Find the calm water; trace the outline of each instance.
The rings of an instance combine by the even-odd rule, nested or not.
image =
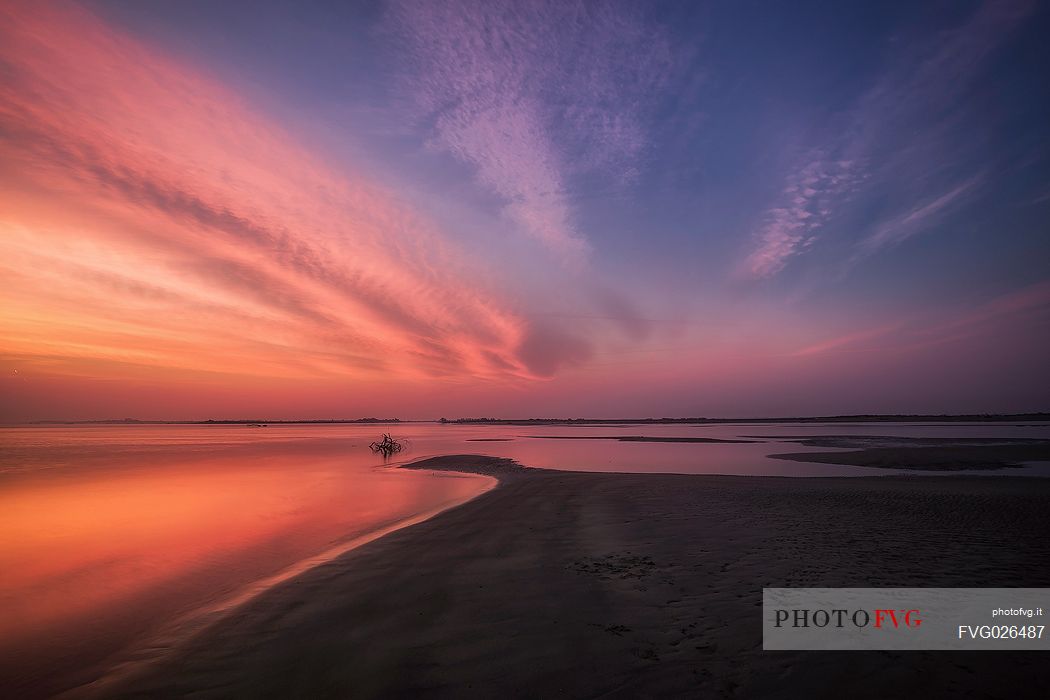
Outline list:
[[[886,474],[884,470],[770,460],[767,453],[815,449],[777,441],[777,435],[892,435],[908,437],[1050,437],[1050,426],[987,424],[802,424],[693,426],[675,425],[576,427],[435,425],[407,423],[393,426],[345,425],[247,426],[100,426],[0,428],[0,682],[0,686],[53,690],[93,680],[134,649],[159,649],[261,589],[378,534],[469,499],[493,485],[487,477],[397,471],[370,452],[366,445],[386,429],[409,444],[399,462],[439,454],[471,452],[511,457],[529,466],[583,470],[805,476]],[[629,443],[608,440],[552,440],[534,436],[594,436],[637,435],[733,438],[743,435],[769,436],[766,442],[747,444]]]
[[[306,560],[324,560],[346,549],[358,538],[469,499],[495,483],[487,477],[430,474],[383,468],[369,452],[363,431],[298,428],[139,426],[11,429],[0,430],[0,658],[0,697],[49,694],[71,684],[90,682],[136,647],[159,648],[199,627],[219,610],[264,584],[292,574]]]

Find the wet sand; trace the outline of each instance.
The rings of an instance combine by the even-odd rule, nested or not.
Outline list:
[[[533,439],[570,440],[613,440],[623,442],[647,442],[680,443],[714,444],[718,443],[727,444],[739,444],[756,442],[752,440],[720,439],[715,438],[695,437],[653,436],[580,436],[558,435],[535,435],[526,437]]]
[[[884,436],[806,436],[780,439],[807,446],[852,449],[848,451],[791,453],[769,454],[770,458],[803,462],[838,464],[889,469],[940,471],[987,470],[1018,468],[1031,461],[1050,461],[1050,441],[1037,439],[929,438],[908,438]]]
[[[450,455],[419,463],[415,467],[481,472],[501,478],[501,486],[435,518],[385,536],[263,594],[158,664],[79,696],[224,698],[533,697],[843,697],[1050,697],[1045,654],[1001,652],[765,652],[761,650],[760,605],[763,586],[1050,586],[1050,480],[1013,477],[792,478],[576,473],[521,469],[508,460]]]

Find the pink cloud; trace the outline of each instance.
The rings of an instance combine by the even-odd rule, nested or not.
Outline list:
[[[848,349],[857,349],[850,347],[862,342],[884,336],[899,328],[900,324],[892,324],[858,331],[835,337],[807,346],[791,354],[795,356],[805,356],[816,355]]]
[[[0,175],[6,198],[0,221],[4,337],[0,354],[22,366],[83,376],[132,375],[137,367],[153,367],[159,374],[192,372],[281,378],[408,381],[434,376],[514,379],[538,376],[522,349],[530,342],[529,324],[487,280],[478,264],[426,219],[363,174],[326,163],[228,89],[111,28],[75,5],[8,3],[0,11],[0,59],[6,66],[0,89],[0,154],[9,166]]]
[[[1025,325],[1017,320],[1027,318],[1032,319],[1050,312],[1050,282],[1040,282],[993,298],[970,309],[931,326],[923,335],[935,337],[938,342],[991,332],[997,327]]]

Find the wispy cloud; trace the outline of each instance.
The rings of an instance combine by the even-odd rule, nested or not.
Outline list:
[[[805,347],[790,354],[794,356],[803,357],[813,355],[819,355],[830,352],[839,352],[847,350],[857,351],[856,344],[884,336],[898,329],[901,324],[889,324],[850,333],[825,340]]]
[[[963,196],[975,194],[986,180],[974,164],[968,104],[960,104],[991,54],[1034,7],[1032,2],[984,2],[963,22],[936,35],[932,42],[924,35],[920,41],[902,34],[891,46],[882,75],[859,97],[840,127],[819,132],[823,162],[805,159],[786,175],[786,193],[768,211],[744,266],[753,277],[771,277],[819,240],[817,230],[843,218],[855,204],[870,204],[873,197],[881,201],[874,214],[851,220],[849,230],[871,227],[872,232],[857,242],[858,252],[850,259],[853,263],[881,247],[897,243],[924,229],[921,224],[962,203]],[[816,212],[809,199],[791,196],[802,181],[814,179],[813,170],[827,169],[827,163],[846,163],[840,176],[847,186],[817,181],[810,187],[821,200]]]
[[[404,80],[423,122],[431,125],[431,144],[475,168],[478,181],[505,202],[505,211],[522,231],[568,259],[580,260],[591,245],[575,221],[572,192],[572,177],[585,170],[617,181],[630,180],[637,171],[637,162],[647,143],[643,117],[650,97],[663,86],[673,65],[671,48],[663,33],[646,22],[630,4],[543,1],[520,3],[470,1],[439,3],[411,0],[395,0],[389,7],[388,20],[409,50]]]
[[[874,253],[883,248],[896,245],[916,234],[921,232],[944,214],[965,195],[977,188],[984,177],[979,175],[971,178],[931,200],[923,202],[910,211],[882,224],[873,232],[858,244],[858,250],[855,260]]]
[[[781,195],[780,205],[766,212],[766,221],[757,235],[757,247],[745,261],[745,272],[756,278],[770,277],[784,268],[791,257],[801,253],[816,240],[819,231],[827,222],[836,199],[852,189],[857,178],[853,162],[846,160],[835,161],[811,156],[807,164],[791,174]]]
[[[907,353],[979,336],[1015,337],[1021,328],[1045,328],[1050,315],[1050,282],[1039,282],[997,295],[975,305],[946,311],[942,309],[934,313],[919,307],[903,315],[896,321],[839,335],[804,347],[789,354],[796,357],[804,357],[829,353]],[[873,346],[870,341],[880,341]]]
[[[1046,323],[1050,315],[1050,281],[1042,281],[995,297],[941,322],[932,324],[923,331],[923,335],[932,337],[938,342],[957,339],[980,333],[986,333],[1008,327],[1019,318],[1027,319],[1026,325],[1046,327]]]
[[[1031,205],[1038,204],[1046,201],[1050,201],[1050,189],[1046,189],[1048,190],[1037,196],[1028,203]]]

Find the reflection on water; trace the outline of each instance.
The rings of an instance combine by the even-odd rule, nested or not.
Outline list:
[[[157,642],[157,635],[188,619],[337,552],[364,536],[468,499],[492,485],[485,477],[392,471],[366,446],[386,428],[366,425],[272,425],[263,429],[240,426],[101,426],[0,428],[0,675],[0,685],[22,690],[19,695],[46,694],[93,680],[130,649]],[[469,452],[511,457],[528,466],[584,470],[802,476],[886,474],[884,470],[766,459],[768,453],[816,449],[776,440],[779,435],[894,435],[908,437],[1050,437],[1048,425],[784,424],[747,425],[502,426],[414,424],[392,426],[393,436],[409,444],[399,462],[431,455]],[[549,439],[534,436],[592,436],[642,435],[734,439],[742,435],[769,436],[755,443],[708,444]]]
[[[352,436],[268,434],[263,438],[243,427],[5,428],[0,458],[0,683],[34,687],[63,666],[77,672],[67,682],[89,682],[103,670],[107,660],[128,646],[151,639],[167,623],[237,594],[243,587],[355,537],[470,498],[492,485],[488,478],[395,471],[380,467],[365,445]]]
[[[454,426],[469,441],[467,451],[513,458],[528,466],[570,470],[655,473],[720,474],[803,477],[842,476],[886,476],[888,470],[855,466],[796,462],[768,459],[767,455],[776,453],[833,452],[834,448],[806,446],[784,440],[789,437],[843,435],[955,438],[1050,438],[1050,424],[1009,425],[998,423],[976,424],[946,423],[830,423],[675,425],[670,424],[603,426]],[[689,443],[623,442],[612,440],[541,439],[536,436],[570,437],[593,436],[627,436],[712,438],[722,440],[754,439],[749,443]],[[1046,467],[1037,467],[1024,472],[1042,476],[1050,474]],[[912,474],[946,475],[946,472],[908,471]],[[990,474],[1018,473],[1022,470],[999,470]],[[495,438],[509,438],[510,441],[489,441]],[[435,454],[443,449],[435,444]]]

